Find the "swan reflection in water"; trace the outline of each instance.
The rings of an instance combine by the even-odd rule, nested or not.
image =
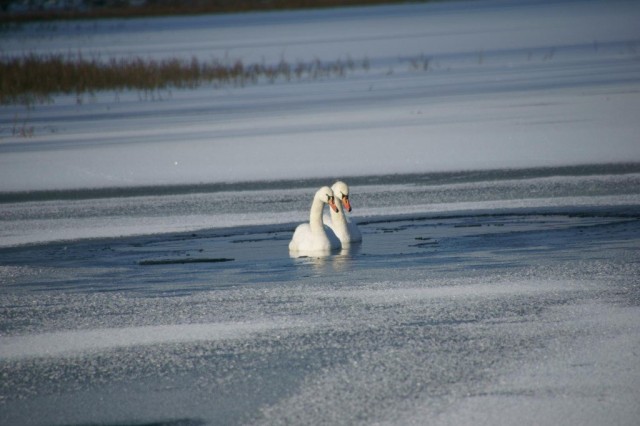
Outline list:
[[[345,244],[343,248],[331,251],[297,252],[296,253],[290,252],[290,257],[296,260],[296,263],[302,265],[311,265],[313,269],[319,272],[326,272],[328,267],[334,272],[342,272],[349,269],[361,249],[361,244],[355,243],[353,244]]]

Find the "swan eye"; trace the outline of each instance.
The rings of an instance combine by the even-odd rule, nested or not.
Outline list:
[[[329,195],[327,195],[328,201],[331,202],[334,200],[334,197]]]

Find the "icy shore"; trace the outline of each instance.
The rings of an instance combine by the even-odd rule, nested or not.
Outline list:
[[[458,170],[511,168],[640,161],[637,114],[640,108],[639,5],[633,1],[538,2],[456,2],[318,11],[58,24],[52,30],[36,26],[3,35],[3,49],[8,55],[29,52],[78,52],[86,56],[123,57],[192,57],[264,63],[309,61],[368,60],[369,70],[357,70],[342,78],[265,82],[244,87],[203,87],[198,90],[175,90],[158,93],[96,93],[94,98],[56,97],[52,105],[39,105],[29,111],[21,107],[2,106],[3,123],[0,147],[0,192],[10,191],[226,182]],[[25,126],[34,132],[30,139],[11,134],[11,130]]]

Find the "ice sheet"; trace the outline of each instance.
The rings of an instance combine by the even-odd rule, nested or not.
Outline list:
[[[570,419],[582,424],[597,424],[603,417],[618,424],[633,424],[636,418],[639,378],[636,372],[639,289],[638,282],[639,213],[638,205],[570,206],[555,211],[539,208],[382,218],[360,225],[364,240],[359,249],[322,258],[290,259],[286,252],[291,230],[257,226],[210,232],[54,243],[0,249],[0,375],[0,414],[5,422],[25,424],[145,423],[230,424],[344,423],[353,424],[420,424],[426,417],[440,424],[477,424],[480,418],[505,424],[505,412],[532,424]],[[179,260],[217,256],[233,259],[223,263],[183,263]],[[78,404],[90,404],[92,411],[77,410]],[[146,266],[142,260],[168,260]],[[588,183],[577,188],[590,191]]]
[[[153,93],[96,94],[96,98],[55,97],[55,103],[29,109],[1,106],[0,172],[0,424],[153,424],[176,425],[236,424],[512,424],[636,424],[639,416],[640,197],[640,146],[637,142],[640,81],[638,54],[640,3],[588,1],[449,2],[335,10],[98,22],[26,26],[18,32],[3,33],[3,52],[81,52],[86,55],[164,57],[178,55],[262,61],[367,58],[371,65],[344,78]],[[307,219],[311,193],[339,177],[348,178],[355,218],[364,236],[362,244],[324,258],[290,258],[287,247],[294,225]],[[24,122],[34,126],[33,138],[12,137],[9,129]]]
[[[111,197],[101,198],[99,190],[81,198],[25,201],[2,204],[0,239],[0,247],[44,242],[138,235],[163,234],[179,232],[196,232],[200,230],[271,225],[281,225],[293,229],[293,224],[308,220],[310,196],[316,188],[290,181],[264,185],[277,185],[280,189],[206,191],[196,186],[187,188],[180,194],[162,194],[167,188],[147,188],[147,192],[159,195]],[[417,175],[395,176],[395,181],[404,183],[384,185],[372,182],[381,180],[374,177],[366,179],[371,183],[351,185],[351,197],[354,207],[351,218],[357,221],[368,221],[383,217],[402,215],[431,215],[519,209],[580,208],[592,208],[640,204],[640,173],[605,174],[624,172],[625,167],[609,166],[603,175],[556,176],[567,169],[529,171],[505,180],[498,171],[481,174],[469,174],[466,182],[444,183],[431,181],[442,175]],[[547,177],[529,177],[527,173],[541,173]],[[73,193],[59,193],[60,198],[73,197]],[[634,171],[638,167],[632,166],[626,171]]]
[[[256,333],[282,328],[284,324],[268,323],[220,323],[216,324],[178,324],[123,328],[70,331],[62,331],[45,334],[36,334],[4,338],[0,350],[0,359],[7,360],[29,357],[36,357],[77,356],[84,353],[94,353],[121,348],[140,346],[190,342],[224,340],[243,338],[247,338]]]
[[[638,52],[640,7],[634,2],[585,2],[451,3],[368,8],[343,11],[290,12],[212,17],[115,21],[107,23],[56,24],[55,31],[33,26],[4,36],[3,49],[9,54],[34,50],[74,52],[112,57],[131,55],[154,57],[181,54],[264,62],[320,60],[369,60],[370,70],[357,70],[344,78],[217,88],[203,87],[194,91],[174,90],[150,94],[124,93],[99,93],[76,104],[76,97],[56,97],[53,105],[40,105],[31,110],[2,105],[5,120],[0,147],[0,191],[201,183],[456,170],[640,161],[636,113],[640,109]],[[12,137],[10,128],[33,127],[33,138]]]

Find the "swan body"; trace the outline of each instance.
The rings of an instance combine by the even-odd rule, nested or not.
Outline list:
[[[347,184],[341,181],[337,181],[331,188],[335,196],[339,202],[336,205],[338,209],[330,211],[330,222],[327,217],[324,217],[324,222],[333,232],[340,241],[343,246],[362,241],[362,236],[357,224],[345,215],[344,210],[351,211],[351,205],[349,199],[349,188]]]
[[[334,195],[332,189],[326,186],[319,189],[314,196],[310,212],[309,223],[298,225],[289,244],[289,250],[294,254],[327,254],[332,250],[340,248],[340,240],[328,229],[324,225],[322,219],[322,213],[325,204],[329,204],[331,211],[337,211],[337,207],[334,200]]]

